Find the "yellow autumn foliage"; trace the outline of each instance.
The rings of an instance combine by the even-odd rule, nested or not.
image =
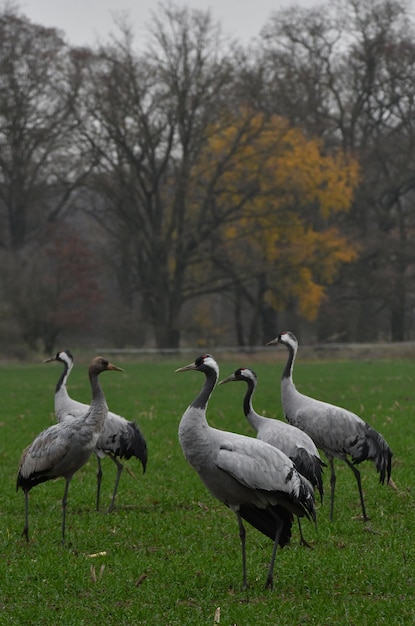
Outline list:
[[[268,300],[276,309],[282,309],[288,301],[295,299],[303,316],[310,319],[315,317],[325,293],[325,287],[333,281],[341,265],[356,259],[357,250],[338,230],[333,219],[337,213],[349,210],[359,175],[357,162],[339,151],[335,154],[325,154],[321,140],[307,138],[300,129],[290,127],[287,121],[277,116],[266,119],[264,115],[253,115],[246,109],[235,122],[219,132],[213,132],[205,157],[199,168],[199,176],[211,177],[215,168],[222,166],[220,192],[217,198],[222,210],[232,214],[232,206],[239,209],[223,230],[227,253],[240,268],[249,263],[255,263],[258,272],[266,272],[269,287]]]

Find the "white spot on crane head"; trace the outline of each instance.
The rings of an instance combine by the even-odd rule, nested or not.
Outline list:
[[[213,357],[213,356],[209,354],[205,354],[197,359],[195,363],[199,364],[198,365],[198,369],[203,369],[201,368],[205,367],[213,369],[219,376],[219,367],[216,361]]]
[[[295,351],[298,347],[298,342],[294,334],[290,331],[283,331],[278,337],[278,342],[292,347]]]
[[[56,359],[62,362],[66,363],[69,366],[73,365],[73,358],[71,353],[67,350],[58,352]]]

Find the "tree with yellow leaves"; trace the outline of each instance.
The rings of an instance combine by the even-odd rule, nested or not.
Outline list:
[[[216,262],[229,277],[234,276],[232,295],[235,304],[236,322],[239,343],[254,343],[259,340],[258,331],[262,328],[265,334],[270,332],[263,326],[267,310],[282,311],[294,303],[301,316],[310,320],[315,319],[325,294],[326,287],[333,281],[342,264],[353,261],[358,251],[341,233],[336,223],[336,217],[349,209],[358,179],[358,163],[339,152],[333,155],[324,153],[322,143],[316,139],[308,139],[298,128],[290,128],[286,120],[276,116],[267,119],[259,114],[252,117],[250,112],[243,111],[240,118],[223,133],[214,137],[206,154],[206,162],[214,166],[221,154],[229,154],[229,145],[236,145],[231,164],[222,180],[222,193],[215,199],[223,215],[228,207],[233,218],[222,228],[220,250]],[[242,328],[239,317],[243,310],[250,310],[250,328]],[[255,189],[255,193],[249,202],[244,201],[248,189]],[[231,209],[239,204],[241,208],[237,217]],[[241,139],[240,132],[246,132],[247,140]]]

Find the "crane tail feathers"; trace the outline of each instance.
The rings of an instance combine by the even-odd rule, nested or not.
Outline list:
[[[145,439],[139,428],[135,422],[128,422],[127,437],[120,437],[120,448],[117,452],[120,457],[128,460],[132,457],[136,458],[141,462],[143,469],[143,473],[145,472],[147,463],[147,444]]]
[[[297,504],[301,507],[302,514],[310,520],[310,519],[316,522],[316,518],[315,499],[313,488],[309,481],[305,478],[301,476],[301,483],[299,496]]]
[[[365,423],[366,431],[365,446],[360,446],[359,453],[357,454],[352,454],[353,463],[357,464],[364,460],[371,460],[375,463],[376,469],[379,474],[379,482],[384,485],[385,479],[389,482],[391,475],[392,458],[393,452],[382,435],[369,425]]]
[[[322,502],[323,500],[324,491],[323,484],[323,468],[328,466],[318,457],[311,454],[303,448],[299,448],[295,457],[296,458],[291,457],[299,473],[309,481],[313,487],[318,489],[320,496]]]
[[[370,427],[369,428],[370,436],[376,447],[377,451],[376,455],[374,457],[377,471],[379,474],[379,482],[384,485],[385,479],[389,482],[391,475],[391,468],[393,452],[382,435],[380,435],[377,431]]]
[[[293,520],[293,514],[282,506],[276,505],[271,506],[265,509],[247,505],[242,505],[239,510],[241,517],[247,522],[269,538],[274,541],[280,520],[283,526],[279,540],[280,547],[290,544],[291,535],[291,531]]]

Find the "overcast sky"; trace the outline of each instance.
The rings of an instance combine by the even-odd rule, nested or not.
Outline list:
[[[95,44],[98,39],[105,41],[109,33],[118,31],[114,25],[114,16],[125,13],[137,37],[144,36],[147,30],[146,26],[151,18],[151,11],[157,8],[158,0],[17,0],[17,4],[23,14],[34,22],[47,26],[56,27],[64,31],[70,44],[78,46]],[[180,1],[175,0],[174,4],[180,6],[185,5],[202,10],[211,9],[214,19],[220,22],[225,33],[245,44],[252,38],[258,35],[271,13],[294,4],[310,7],[325,3],[325,1],[315,0],[197,0]]]

